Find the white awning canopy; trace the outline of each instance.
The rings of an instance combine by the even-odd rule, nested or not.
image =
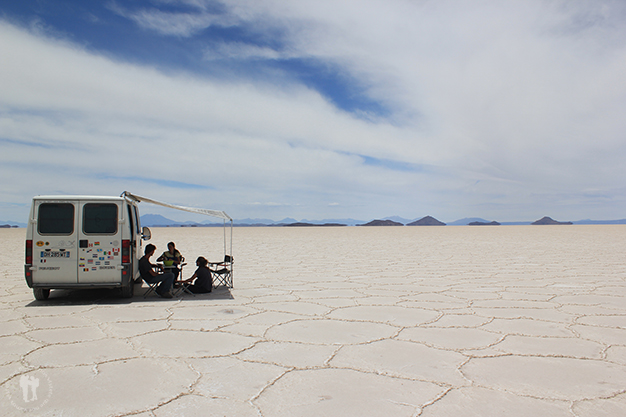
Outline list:
[[[171,204],[136,195],[126,191],[122,192],[122,196],[139,202],[145,202],[170,208],[194,213],[206,215],[227,220],[232,222],[234,220],[223,211],[212,210],[208,209],[188,207]]]

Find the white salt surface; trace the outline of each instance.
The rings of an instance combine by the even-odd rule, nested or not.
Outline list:
[[[3,286],[0,290],[0,415],[127,416],[438,416],[520,416],[589,417],[626,415],[626,226],[506,226],[497,227],[236,228],[234,232],[235,288],[218,288],[212,294],[165,299],[141,296],[147,288],[137,286],[135,298],[126,301],[110,290],[52,291],[50,301],[35,301],[23,278],[24,229],[0,229]],[[212,261],[221,259],[223,236],[220,228],[153,228],[153,240],[159,254],[172,239],[190,264],[183,274],[190,277],[196,257],[202,255]],[[23,405],[20,381],[31,376],[39,381],[38,400]]]

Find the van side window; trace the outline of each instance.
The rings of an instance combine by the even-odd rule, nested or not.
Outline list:
[[[137,233],[139,233],[141,232],[140,221],[140,217],[136,206],[133,206],[133,210],[135,214],[136,225],[137,229]]]
[[[132,213],[131,206],[129,205],[127,206],[128,216],[128,223],[130,226],[130,228],[131,236],[135,237],[134,236],[135,232],[134,231],[134,219]]]
[[[104,203],[101,204],[95,203],[84,204],[83,213],[83,230],[85,234],[113,234],[117,233],[118,217],[118,207],[116,204]]]
[[[38,213],[38,232],[42,235],[70,235],[73,233],[74,223],[74,205],[69,203],[43,203],[39,206]]]

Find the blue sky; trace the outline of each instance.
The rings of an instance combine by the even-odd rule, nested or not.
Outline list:
[[[445,222],[472,216],[499,221],[534,220],[546,215],[561,220],[626,218],[626,117],[626,3],[617,0],[439,1],[370,0],[296,1],[248,0],[218,1],[196,0],[96,1],[0,0],[0,175],[0,220],[25,221],[32,196],[42,194],[83,194],[118,195],[125,190],[169,203],[223,210],[235,218],[307,219],[354,218],[366,220],[395,215],[410,219],[431,215]],[[142,210],[186,221],[185,214],[147,207]]]

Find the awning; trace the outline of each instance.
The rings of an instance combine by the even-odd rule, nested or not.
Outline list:
[[[145,202],[170,208],[200,214],[206,215],[219,218],[233,222],[232,221],[234,220],[223,211],[212,210],[208,209],[188,207],[171,204],[136,195],[126,191],[124,191],[121,196],[134,200],[138,202]]]

